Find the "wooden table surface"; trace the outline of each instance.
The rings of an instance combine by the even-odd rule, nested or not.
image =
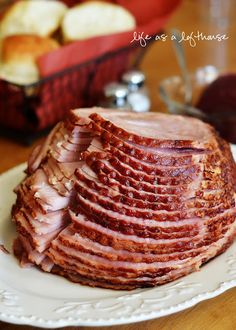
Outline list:
[[[193,70],[197,67],[208,64],[212,64],[232,70],[236,70],[236,46],[235,42],[236,30],[236,0],[185,0],[173,16],[169,22],[166,30],[168,35],[168,29],[175,27],[187,34],[198,31],[208,34],[214,35],[227,32],[229,39],[221,42],[213,41],[199,41],[195,47],[191,47],[188,42],[184,43],[186,50],[189,70]],[[213,299],[200,303],[193,307],[184,311],[168,316],[146,322],[128,325],[110,327],[111,330],[137,330],[141,329],[150,330],[195,330],[199,329],[230,330],[236,329],[236,287]],[[155,111],[166,111],[160,101],[157,94],[157,87],[162,78],[175,74],[179,74],[179,70],[175,59],[170,41],[165,42],[155,42],[148,51],[142,64],[142,68],[145,72],[147,76],[147,82],[150,89],[152,100],[152,109]],[[33,147],[26,147],[4,138],[0,138],[0,173],[26,160]],[[0,329],[3,330],[23,329],[28,330],[37,328],[12,325],[0,322]],[[104,330],[109,328],[104,327],[100,327],[96,330]],[[80,330],[85,329],[84,327],[79,327]],[[217,8],[217,3],[222,8]],[[63,329],[70,329],[69,326]]]

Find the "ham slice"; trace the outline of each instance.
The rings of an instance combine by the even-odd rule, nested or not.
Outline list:
[[[168,253],[171,254],[177,252],[185,253],[187,251],[209,245],[220,237],[228,230],[227,226],[231,225],[235,220],[234,216],[225,219],[224,223],[220,224],[208,232],[210,235],[203,238],[203,236],[191,237],[191,235],[180,239],[176,238],[160,239],[149,238],[130,234],[125,234],[105,227],[92,221],[86,216],[82,214],[77,215],[77,216],[71,213],[72,220],[75,225],[77,231],[84,237],[89,238],[103,245],[107,245],[119,250],[121,249],[133,252],[137,252],[159,254],[159,255]]]
[[[196,130],[192,131],[191,127],[188,122],[182,116],[177,116],[171,121],[167,118],[165,114],[158,114],[158,120],[156,120],[156,113],[150,113],[146,114],[145,119],[142,114],[126,113],[123,112],[116,115],[110,114],[108,113],[102,116],[97,113],[91,115],[90,118],[100,127],[112,132],[112,134],[121,138],[141,145],[154,147],[181,148],[204,148],[208,147],[211,142],[213,146],[215,141],[213,130],[209,126],[200,124],[202,123],[195,119],[191,120]]]
[[[113,184],[109,186],[102,184],[95,175],[85,173],[82,169],[76,170],[76,177],[75,188],[78,192],[79,188],[89,195],[93,194],[93,198],[100,196],[107,197],[115,203],[122,203],[130,206],[147,209],[158,210],[163,208],[167,210],[174,210],[178,207],[181,208],[188,204],[190,206],[194,204],[203,206],[203,203],[210,205],[216,202],[218,204],[223,200],[230,191],[226,191],[222,189],[200,190],[195,197],[191,191],[185,192],[181,190],[175,194],[155,194],[139,192],[132,188],[123,186],[118,184]]]

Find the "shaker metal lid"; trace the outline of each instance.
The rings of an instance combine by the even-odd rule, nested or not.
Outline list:
[[[123,84],[118,83],[114,82],[107,84],[104,88],[104,93],[107,98],[115,97],[116,98],[126,98],[129,92],[128,87]]]
[[[139,85],[143,84],[145,80],[145,76],[144,73],[138,70],[132,70],[127,72],[122,75],[122,81],[126,83],[126,84],[130,84]]]

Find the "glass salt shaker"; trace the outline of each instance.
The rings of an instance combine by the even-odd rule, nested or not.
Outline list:
[[[131,107],[129,103],[127,102],[127,98],[129,91],[126,85],[115,82],[114,82],[107,84],[104,88],[104,94],[106,98],[106,100],[103,104],[103,106],[111,108],[115,108],[117,109],[130,111]]]
[[[122,78],[122,82],[128,87],[129,93],[127,97],[127,100],[131,107],[133,111],[138,112],[146,112],[150,110],[151,103],[150,100],[147,89],[145,85],[145,76],[143,72],[136,70],[132,70],[123,74]]]

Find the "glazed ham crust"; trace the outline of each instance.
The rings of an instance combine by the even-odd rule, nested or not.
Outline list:
[[[29,158],[26,178],[15,189],[17,198],[12,210],[12,217],[17,229],[18,235],[13,247],[21,266],[36,266],[47,272],[63,276],[74,282],[87,285],[120,290],[129,290],[141,287],[149,287],[166,283],[197,270],[206,262],[226,250],[234,240],[236,229],[236,209],[235,204],[236,168],[228,143],[221,139],[212,127],[196,119],[155,113],[138,114],[93,108],[72,110],[65,121],[58,124],[51,132],[43,145],[36,147]]]

